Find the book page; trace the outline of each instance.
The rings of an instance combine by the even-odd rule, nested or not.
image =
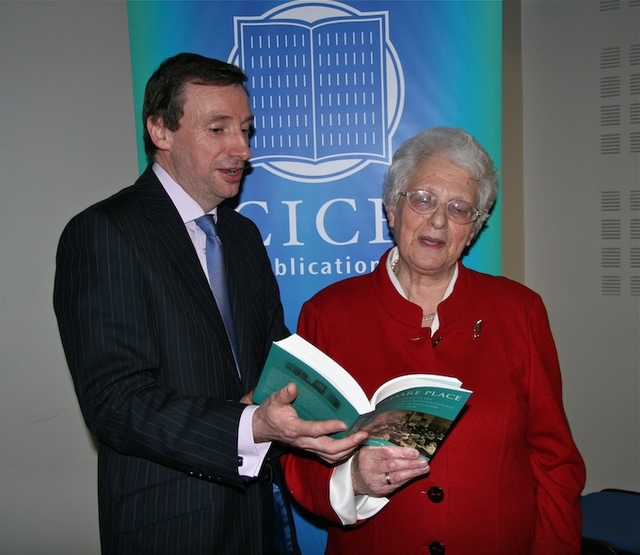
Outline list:
[[[455,378],[446,376],[427,374],[412,374],[394,378],[388,381],[378,388],[371,399],[372,406],[376,406],[381,400],[403,390],[419,387],[432,387],[447,388],[455,390],[460,389],[462,382]]]

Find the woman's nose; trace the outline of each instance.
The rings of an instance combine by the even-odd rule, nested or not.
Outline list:
[[[436,209],[430,216],[430,222],[433,227],[437,228],[441,228],[446,226],[448,221],[447,212],[447,206],[445,203],[441,203]]]

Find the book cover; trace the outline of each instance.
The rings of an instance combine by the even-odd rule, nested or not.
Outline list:
[[[435,455],[453,423],[464,407],[471,394],[468,390],[460,389],[456,390],[438,387],[413,387],[393,394],[378,402],[373,412],[361,416],[348,433],[363,429],[370,434],[364,444],[374,446],[389,445],[393,444],[417,449],[428,461]]]
[[[258,384],[254,392],[253,401],[258,404],[275,392],[292,382],[297,385],[298,395],[293,405],[300,418],[319,421],[337,419],[346,423],[349,428],[358,420],[362,413],[370,412],[371,408],[370,402],[355,380],[348,375],[351,380],[346,379],[347,385],[340,385],[315,369],[321,362],[312,360],[312,355],[318,356],[318,353],[307,353],[306,361],[288,351],[281,342],[274,342],[271,348]],[[291,347],[293,343],[303,345],[297,340],[302,338],[295,334],[282,341],[288,341],[287,345]],[[344,437],[347,432],[341,432],[334,437]],[[323,361],[325,365],[329,361]]]
[[[371,435],[364,444],[371,445],[387,445],[394,444],[415,448],[428,460],[433,457],[452,424],[465,405],[472,392],[462,388],[459,380],[446,376],[419,374],[410,374],[394,378],[384,383],[369,400],[355,379],[344,369],[324,353],[298,335],[294,334],[288,338],[273,343],[252,400],[259,404],[270,395],[292,382],[298,386],[298,395],[293,405],[301,419],[321,421],[332,419],[342,420],[347,426],[347,431],[333,436],[337,438],[365,429]]]

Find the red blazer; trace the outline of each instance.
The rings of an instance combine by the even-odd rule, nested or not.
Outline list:
[[[397,293],[385,269],[386,253],[372,274],[348,279],[326,288],[303,306],[298,332],[322,349],[353,374],[370,396],[386,379],[406,373],[437,373],[456,377],[473,393],[464,412],[431,462],[431,473],[393,495],[388,505],[367,521],[351,527],[330,526],[327,553],[408,554],[440,552],[443,547],[448,555],[547,554],[568,555],[580,553],[581,521],[579,498],[585,482],[585,467],[571,436],[563,409],[560,371],[555,347],[542,299],[529,289],[510,280],[476,273],[461,266],[453,294],[439,305],[440,328],[431,339],[429,330],[421,328],[421,310]],[[332,469],[310,459],[290,455],[285,462],[287,482],[294,497],[309,510],[339,523],[329,503],[327,488]],[[483,320],[479,336],[474,339],[476,321]]]

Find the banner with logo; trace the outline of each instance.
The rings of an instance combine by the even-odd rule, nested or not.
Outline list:
[[[425,127],[445,125],[465,128],[483,144],[501,167],[501,1],[341,1],[129,1],[128,6],[135,108],[139,119],[145,83],[162,60],[179,52],[190,51],[238,64],[248,75],[251,106],[255,116],[256,133],[252,141],[252,171],[245,179],[237,209],[258,224],[281,288],[288,326],[294,331],[301,304],[320,289],[338,280],[370,272],[386,249],[392,244],[381,200],[381,184],[396,147]],[[501,227],[499,201],[486,227],[464,261],[468,266],[490,273],[500,273]],[[146,165],[142,140],[142,121],[138,121],[140,166]]]
[[[500,0],[352,1],[154,1],[128,0],[128,11],[134,97],[141,171],[147,163],[142,142],[141,108],[146,81],[163,60],[180,52],[194,52],[234,63],[245,69],[256,129],[252,142],[252,170],[245,180],[236,208],[259,226],[281,289],[287,324],[294,331],[302,303],[323,287],[340,280],[370,272],[392,244],[381,199],[382,179],[398,146],[423,128],[442,125],[461,127],[476,137],[501,168],[501,79],[502,5]],[[487,225],[465,259],[465,265],[491,274],[501,273],[501,209],[500,196]],[[300,545],[305,555],[324,553],[326,533],[296,514]]]

